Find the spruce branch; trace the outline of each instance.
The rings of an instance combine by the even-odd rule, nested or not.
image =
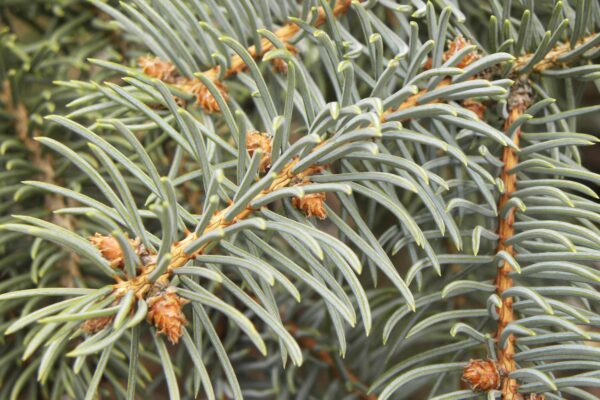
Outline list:
[[[598,41],[598,34],[594,33],[582,37],[576,42],[575,46],[568,42],[560,43],[556,45],[545,54],[542,59],[536,62],[529,70],[535,73],[543,73],[545,70],[557,67],[565,66],[569,64],[577,62],[585,52],[580,52],[574,56],[564,57],[573,51],[573,47],[578,47],[587,44],[600,44]],[[513,71],[520,73],[534,58],[537,53],[529,53],[517,58],[513,65]],[[589,48],[591,49],[599,46],[594,46]]]
[[[508,376],[517,369],[514,358],[516,336],[509,334],[504,347],[498,342],[498,364],[502,371],[503,375],[501,386],[503,400],[519,400],[524,398],[518,391],[518,385],[517,380]],[[510,171],[519,164],[517,151],[521,134],[521,125],[512,131],[512,140],[515,147],[505,147],[501,161],[503,165],[501,177],[504,189],[498,204],[498,210],[504,210],[517,188],[517,173]],[[533,91],[529,82],[529,74],[524,74],[519,76],[511,88],[508,98],[508,117],[504,124],[504,128],[507,133],[511,133],[512,126],[525,112],[532,103]],[[513,298],[509,296],[502,296],[504,292],[513,287],[513,281],[510,275],[513,271],[513,267],[508,261],[504,260],[499,268],[495,283],[497,288],[497,293],[502,300],[502,304],[498,311],[499,316],[496,337],[498,341],[507,325],[515,320],[513,309]],[[513,206],[504,217],[499,218],[498,233],[499,239],[497,253],[506,253],[514,258],[516,254],[512,245],[507,245],[506,241],[514,236],[515,207]],[[556,66],[560,65],[559,58],[572,49],[571,43],[563,43],[556,46],[530,69],[531,73],[539,73]],[[527,54],[516,59],[511,69],[516,73],[522,70],[533,58],[535,54]],[[597,36],[595,34],[580,38],[577,45],[581,45]]]
[[[301,29],[300,25],[290,22],[284,25],[273,32],[277,38],[283,42],[287,46],[294,37]],[[247,65],[243,59],[238,55],[234,55],[231,60],[231,65],[225,73],[225,77],[231,77],[246,69]],[[265,54],[269,51],[275,48],[273,43],[264,37],[261,41],[261,54],[257,52],[256,46],[250,46],[247,50],[251,57],[256,59]],[[352,4],[352,0],[336,0],[332,10],[334,16],[345,14]],[[313,25],[315,27],[321,27],[327,20],[327,16],[325,10],[321,7],[316,8],[317,16]],[[219,67],[215,67],[205,72],[205,75],[213,80],[220,75]]]
[[[540,60],[533,65],[528,75],[532,73],[540,73],[552,67],[578,62],[578,57],[571,57],[567,60],[563,61],[559,61],[561,56],[572,50],[570,43],[559,43],[553,48]],[[442,88],[452,84],[452,78],[445,78],[436,86],[432,89],[420,89],[405,100],[395,109],[387,110],[382,116],[382,121],[385,121],[386,115],[398,111],[414,107],[420,104],[420,99],[428,93],[434,90]],[[507,61],[511,63],[511,71],[508,76],[520,75],[522,70],[534,57],[536,53],[529,53]],[[462,36],[458,36],[452,40],[449,40],[447,51],[443,55],[444,60],[448,60],[460,50],[465,48],[469,43]],[[481,118],[485,110],[485,106],[480,102],[470,99],[466,99],[462,101],[464,107],[474,112],[477,116]],[[471,53],[466,55],[458,62],[457,67],[462,68],[467,67],[481,57],[476,53]],[[597,34],[591,34],[578,40],[578,45],[582,45],[593,40],[597,38]],[[443,101],[439,98],[435,98],[426,103],[433,104]],[[431,64],[431,57],[424,64],[424,69],[428,69]],[[468,79],[477,79],[476,75]],[[492,72],[494,67],[498,68],[498,65],[491,67]],[[489,70],[484,72],[489,74]]]
[[[498,342],[498,364],[503,372],[503,378],[501,384],[502,400],[517,400],[523,397],[518,393],[517,380],[507,377],[516,370],[515,356],[515,338],[512,334],[508,337],[506,346],[501,346]],[[514,321],[513,306],[513,298],[504,296],[504,292],[514,286],[510,275],[513,270],[512,264],[505,260],[499,268],[495,282],[498,295],[502,300],[502,304],[498,311],[499,316],[496,337],[498,341],[507,325]],[[508,117],[504,124],[505,131],[509,133],[512,126],[532,103],[533,94],[527,76],[520,76],[512,87],[508,99]],[[516,190],[517,184],[517,174],[511,171],[518,163],[517,151],[512,147],[506,147],[503,152],[502,160],[503,164],[502,171],[500,178],[503,183],[504,191],[501,196],[498,205],[498,210],[504,210]],[[515,206],[505,216],[499,218],[498,233],[499,239],[497,253],[506,252],[513,258],[516,254],[512,245],[507,245],[506,241],[514,236]],[[518,149],[521,132],[521,126],[514,131],[511,140]]]
[[[141,274],[130,280],[125,280],[115,277],[119,282],[114,285],[114,294],[117,299],[123,296],[130,291],[134,291],[136,298],[145,299],[154,288],[167,287],[172,275],[176,269],[181,268],[191,260],[204,253],[205,249],[210,248],[214,241],[207,241],[193,251],[189,251],[189,247],[194,247],[199,238],[206,237],[210,234],[222,232],[222,230],[248,218],[256,211],[249,205],[273,192],[294,186],[306,180],[312,175],[321,171],[321,166],[312,165],[299,172],[293,172],[294,167],[298,164],[299,158],[294,158],[282,167],[279,172],[268,172],[273,175],[272,183],[253,198],[241,205],[234,202],[226,208],[216,212],[201,233],[191,232],[183,239],[172,245],[170,262],[164,268],[164,273],[152,279],[158,266],[154,258],[141,268]],[[170,339],[175,343],[180,339],[174,334]],[[232,215],[231,211],[237,209],[241,210]],[[217,234],[215,239],[223,235]]]
[[[164,82],[172,85],[183,92],[193,95],[196,99],[196,103],[203,108],[205,112],[210,113],[219,111],[218,104],[206,86],[199,78],[180,77],[173,62],[162,60],[158,57],[145,57],[138,59],[138,64],[146,75],[159,79]],[[218,77],[229,78],[247,69],[248,65],[240,55],[236,54],[231,57],[230,66],[223,74],[219,65],[201,73],[206,78],[213,82],[225,100],[229,97],[223,84]],[[296,53],[295,47],[289,42],[301,31],[300,25],[290,22],[277,29],[273,33],[292,54]],[[248,47],[246,50],[252,59],[257,59],[263,56],[276,47],[270,39],[262,38],[260,44],[260,54],[255,45]],[[337,16],[346,13],[352,4],[352,0],[337,0],[333,8],[333,15]],[[326,12],[321,6],[316,9],[317,16],[313,25],[316,28],[324,24],[327,20]],[[280,59],[274,59],[276,69],[280,71],[284,69],[283,64]]]
[[[34,201],[0,203],[13,217],[0,218],[0,247],[24,233],[36,239],[3,253],[0,269],[0,331],[6,331],[7,355],[0,356],[0,398],[155,398],[241,398],[456,399],[481,397],[523,400],[590,397],[591,387],[600,386],[597,341],[600,240],[598,197],[586,182],[600,185],[600,176],[583,168],[579,148],[598,142],[594,136],[576,132],[576,118],[600,110],[577,105],[588,83],[597,81],[600,38],[600,9],[594,1],[497,2],[469,8],[456,1],[341,1],[135,0],[120,3],[91,0],[85,6],[74,0],[58,6],[10,0],[16,7],[0,17],[19,18],[45,35],[36,45],[23,44],[13,21],[0,31],[0,80],[35,90],[53,66],[67,63],[69,72],[88,67],[78,62],[93,53],[90,81],[62,81],[67,75],[50,74],[61,86],[49,96],[20,97],[32,115],[24,141],[14,128],[19,109],[0,103],[2,149],[12,149],[2,157],[2,200],[43,191]],[[67,254],[76,254],[81,275],[71,288],[61,281],[62,270],[52,267]],[[17,182],[33,170],[21,156],[46,158],[53,169],[22,185]],[[46,194],[64,199],[48,218],[39,208]],[[93,46],[79,46],[79,38],[64,34],[74,26],[84,35],[94,31]],[[50,105],[67,116],[49,116],[45,126],[32,128]],[[61,57],[48,56],[46,43],[69,43]],[[70,219],[74,226],[62,226],[53,215]]]

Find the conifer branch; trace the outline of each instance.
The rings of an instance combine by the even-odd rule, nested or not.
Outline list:
[[[569,43],[560,43],[547,53],[542,60],[538,61],[532,68],[533,72],[539,73],[549,68],[555,67],[561,64],[557,59],[572,49]],[[385,116],[392,112],[409,108],[418,105],[419,99],[431,90],[425,89],[420,89],[414,94],[410,96],[395,109],[386,111],[382,117],[382,121],[385,121]],[[533,57],[536,53],[529,53],[515,59],[512,63],[511,72],[512,75],[517,74]],[[444,57],[446,60],[467,44],[460,36],[449,42],[449,48],[445,53]],[[483,114],[485,107],[482,103],[467,99],[462,102],[464,107],[473,110],[480,118]],[[459,63],[459,67],[463,68],[480,58],[476,55],[468,55]],[[445,78],[433,89],[438,89],[446,86],[452,83],[451,78]],[[579,39],[578,44],[580,45],[596,37],[595,33]],[[427,69],[431,64],[431,57],[425,63],[424,68]],[[438,99],[434,99],[428,103],[433,104],[440,102]],[[577,58],[568,60],[568,63],[573,63],[577,61]],[[562,64],[567,64],[567,62],[563,62]],[[476,77],[470,78],[475,79]]]
[[[143,266],[141,274],[130,280],[122,280],[115,276],[118,283],[114,285],[114,293],[117,298],[124,296],[128,291],[133,290],[137,298],[144,299],[157,287],[167,287],[170,279],[175,270],[182,267],[189,261],[202,254],[206,248],[210,246],[212,242],[205,243],[197,250],[191,253],[186,252],[186,248],[195,240],[200,237],[235,224],[249,217],[256,211],[249,206],[244,207],[234,218],[226,218],[230,210],[238,204],[232,203],[228,207],[216,212],[203,232],[199,234],[191,232],[183,239],[175,243],[171,249],[171,260],[164,273],[153,282],[150,277],[157,266],[156,259],[152,257],[148,258],[149,263]],[[300,159],[296,158],[289,162],[276,175],[270,186],[264,190],[248,203],[255,201],[274,191],[302,183],[312,175],[323,170],[320,166],[313,165],[298,173],[291,172]],[[177,342],[178,338],[172,341]]]
[[[560,43],[555,46],[549,51],[548,51],[540,61],[536,62],[532,69],[533,72],[540,73],[550,68],[558,67],[576,62],[581,58],[579,57],[574,57],[564,61],[560,61],[560,57],[571,51],[574,47],[579,46],[597,37],[599,35],[595,33],[579,38],[575,46],[573,46],[568,42]],[[513,71],[519,71],[531,61],[535,55],[535,53],[528,53],[516,59],[513,65]],[[596,48],[599,46],[593,46]]]
[[[212,95],[201,81],[197,78],[182,77],[177,72],[173,63],[165,60],[161,60],[157,57],[141,57],[138,61],[138,65],[142,68],[143,72],[149,76],[156,78],[173,85],[184,92],[189,93],[195,96],[198,104],[208,113],[219,111],[219,107]],[[301,30],[300,25],[289,22],[273,32],[293,54],[296,50],[290,42]],[[224,73],[224,78],[228,78],[236,75],[248,68],[245,62],[238,54],[231,56],[230,66]],[[221,73],[220,66],[216,66],[202,73],[205,77],[213,81],[226,100],[228,95],[224,86],[218,79]],[[270,40],[263,38],[261,42],[261,53],[258,54],[255,44],[246,49],[252,58],[257,59],[276,47]],[[345,14],[351,5],[352,0],[337,0],[332,10],[334,16]],[[322,25],[328,20],[324,8],[319,7],[314,25],[316,28]],[[283,69],[279,64],[275,64],[276,69]]]
[[[294,37],[301,30],[300,25],[293,23],[287,23],[273,32],[285,45],[289,45],[289,43]],[[231,77],[246,69],[247,65],[240,56],[234,55],[231,60],[231,65],[225,73],[225,77]],[[266,39],[261,39],[261,53],[257,54],[256,46],[252,46],[246,49],[252,57],[256,59],[274,48],[273,43]],[[335,17],[346,13],[351,6],[352,0],[337,0],[332,10]],[[327,16],[325,11],[321,6],[317,10],[318,14],[314,24],[315,27],[321,27],[327,20]],[[206,76],[214,80],[219,76],[220,71],[218,66],[205,72]]]
[[[599,319],[600,207],[592,185],[600,184],[600,175],[586,169],[578,148],[600,141],[592,135],[577,132],[577,118],[599,111],[600,105],[579,106],[581,94],[600,74],[600,9],[593,0],[556,1],[549,7],[505,0],[473,9],[458,1],[264,0],[68,1],[42,5],[12,0],[0,10],[5,27],[0,28],[0,211],[0,335],[8,335],[0,345],[0,398],[144,398],[252,398],[457,399],[479,397],[525,400],[588,398],[598,379],[599,335],[593,329]],[[81,276],[62,271],[68,255]],[[131,69],[130,54],[148,53]],[[36,238],[17,243],[22,234]]]
[[[502,400],[518,400],[523,398],[518,392],[517,381],[507,376],[516,370],[516,364],[514,359],[515,351],[515,336],[510,334],[505,347],[498,345],[498,364],[503,378],[501,382]],[[503,297],[503,293],[514,285],[510,274],[514,270],[506,259],[498,269],[495,283],[497,293],[502,300],[502,304],[498,311],[499,316],[497,326],[496,338],[499,339],[507,325],[514,320],[513,303],[513,297]],[[508,117],[505,122],[504,127],[505,132],[509,132],[511,125],[521,117],[532,102],[532,93],[527,76],[521,76],[512,87],[508,101]],[[500,178],[503,182],[504,190],[498,204],[498,210],[503,210],[516,190],[517,184],[517,174],[511,171],[518,163],[517,151],[513,148],[506,146],[503,151],[502,161],[503,165]],[[514,235],[515,207],[508,212],[505,218],[499,217],[498,234],[499,238],[497,253],[506,252],[513,258],[515,254],[513,246],[504,243]],[[518,148],[522,128],[518,127],[511,138],[514,145]]]

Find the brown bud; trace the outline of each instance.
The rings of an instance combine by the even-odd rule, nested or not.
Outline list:
[[[85,333],[89,334],[93,334],[99,332],[111,323],[113,319],[112,314],[111,316],[99,317],[86,320],[81,326],[81,330]]]
[[[448,45],[448,49],[443,55],[443,60],[447,61],[461,50],[471,44],[469,40],[465,40],[463,36],[457,36],[454,40],[450,41]],[[475,51],[469,53],[464,57],[461,60],[456,66],[458,68],[464,68],[472,63],[478,59],[479,59],[479,55]]]
[[[478,359],[476,360],[471,360],[465,367],[463,371],[462,380],[470,385],[471,389],[474,391],[487,391],[498,388],[500,384],[501,378],[495,361],[491,360],[484,360]]]
[[[156,78],[164,82],[169,83],[174,83],[179,76],[174,65],[171,62],[162,60],[157,57],[149,56],[143,56],[138,59],[138,64],[146,75]]]
[[[472,43],[461,36],[457,36],[456,38],[448,43],[448,49],[442,56],[443,61],[447,61],[454,56],[458,52],[471,44]],[[463,68],[470,64],[479,59],[479,54],[473,51],[463,57],[461,61],[455,66],[458,68]]]
[[[171,287],[148,298],[147,302],[149,309],[147,316],[147,320],[151,323],[158,329],[158,333],[164,333],[172,344],[177,344],[183,333],[183,328],[187,321],[182,309],[189,301],[178,296]]]
[[[248,153],[252,156],[257,148],[262,150],[262,154],[259,166],[259,172],[266,172],[271,165],[272,139],[268,134],[255,131],[247,132],[246,139],[246,146]]]
[[[216,100],[212,94],[204,84],[197,80],[188,80],[184,81],[182,80],[179,85],[179,88],[196,96],[196,104],[200,106],[207,113],[212,113],[219,112],[220,108]],[[229,97],[224,85],[215,79],[213,82],[225,101],[228,101]]]
[[[313,194],[308,194],[303,197],[296,197],[292,198],[292,205],[297,208],[304,212],[308,217],[315,216],[321,219],[325,219],[327,215],[324,205],[325,203],[326,197],[325,193],[311,193]]]
[[[467,46],[471,44],[469,40],[465,40],[463,36],[457,36],[456,38],[448,42],[448,49],[443,53],[442,58],[443,62],[447,61],[451,58],[461,50]],[[456,66],[458,68],[464,68],[481,57],[474,51],[473,51],[462,58]],[[422,67],[426,70],[431,69],[432,65],[432,60],[433,59],[429,58]]]
[[[123,253],[121,248],[116,238],[112,236],[104,236],[99,233],[95,233],[95,235],[89,238],[90,242],[97,248],[105,259],[109,261],[111,268],[119,268],[123,266]]]
[[[91,244],[95,246],[109,263],[112,268],[124,268],[124,259],[123,252],[117,239],[112,236],[105,236],[99,233],[95,233],[95,235],[89,238]],[[150,255],[145,247],[138,238],[134,239],[129,239],[129,243],[132,247],[137,255],[140,256],[142,263],[146,264]]]
[[[146,56],[139,59],[138,64],[146,75],[159,79],[166,83],[172,84],[179,89],[196,97],[196,104],[203,108],[206,113],[213,113],[221,110],[216,100],[206,86],[197,79],[190,79],[181,75],[177,72],[176,68],[171,62],[162,60],[157,57]],[[230,99],[224,86],[221,82],[214,80],[213,82],[225,100]],[[185,106],[185,101],[179,98],[175,97],[175,101],[181,106]]]

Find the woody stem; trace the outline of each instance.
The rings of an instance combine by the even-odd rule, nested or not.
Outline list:
[[[287,23],[273,33],[286,45],[300,30],[300,25],[293,23]],[[225,72],[225,77],[233,76],[245,69],[246,65],[242,58],[236,55],[231,58],[231,65]],[[345,14],[350,7],[352,2],[351,0],[337,0],[333,8],[332,12],[334,16]],[[317,10],[317,17],[314,26],[317,27],[322,26],[327,20],[327,16],[325,11],[321,6]],[[273,43],[266,39],[261,39],[261,55],[273,49],[274,47]],[[205,75],[214,79],[219,75],[219,67],[215,67],[205,72]],[[254,59],[259,55],[255,46],[252,46],[246,49]]]
[[[503,298],[503,293],[513,286],[513,281],[509,274],[513,271],[512,267],[507,261],[503,261],[501,266],[498,270],[496,278],[496,291],[502,302],[498,310],[499,318],[497,324],[496,338],[499,339],[507,325],[514,320],[513,305],[513,297]],[[514,360],[515,350],[515,337],[511,334],[508,338],[505,346],[498,345],[498,364],[503,370],[504,376],[501,386],[503,400],[518,400],[520,396],[517,391],[517,383],[515,379],[508,379],[508,375],[517,368]],[[509,171],[518,164],[518,156],[515,149],[508,146],[504,148],[502,157],[503,165],[501,179],[504,185],[504,192],[499,201],[498,208],[499,212],[505,207],[516,189],[517,181],[517,175]],[[497,253],[504,251],[513,257],[515,253],[512,245],[507,245],[506,241],[514,235],[515,208],[511,208],[504,218],[500,217],[498,231],[499,239]],[[507,134],[510,127],[525,111],[529,104],[528,98],[517,102],[509,111],[509,115],[504,124],[504,129]],[[514,145],[518,148],[521,131],[520,127],[514,132],[512,140]],[[510,96],[520,96],[514,86]],[[518,88],[520,83],[515,84]]]
[[[247,218],[254,213],[255,210],[249,207],[243,208],[234,218],[228,219],[224,218],[235,204],[232,204],[216,213],[215,214],[208,225],[200,235],[193,233],[188,234],[184,239],[174,244],[171,250],[172,259],[165,273],[158,278],[159,282],[168,282],[174,270],[183,266],[189,261],[200,255],[209,244],[207,243],[199,249],[191,253],[186,253],[185,250],[194,240],[201,236],[219,229],[225,228]],[[293,167],[298,163],[298,159],[296,158],[287,163],[277,175],[269,187],[261,192],[253,199],[248,204],[258,199],[271,192],[287,187],[297,180],[301,181],[311,175],[321,170],[319,166],[310,166],[303,171],[296,173],[292,172]],[[144,273],[128,281],[121,281],[114,285],[117,293],[121,295],[132,289],[136,292],[139,298],[145,297],[152,285],[149,278],[150,273],[156,268],[156,264],[146,265]]]

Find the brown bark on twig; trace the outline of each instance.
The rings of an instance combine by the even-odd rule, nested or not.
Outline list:
[[[523,397],[517,391],[517,381],[507,376],[517,368],[514,360],[515,350],[515,338],[512,334],[508,337],[506,347],[498,346],[497,350],[499,367],[503,370],[505,376],[501,384],[502,400],[519,400]],[[506,133],[510,127],[525,111],[531,103],[531,90],[526,75],[518,79],[511,89],[508,102],[509,114],[504,125]],[[504,164],[501,175],[501,179],[504,185],[504,192],[501,197],[498,206],[500,212],[509,201],[517,186],[517,175],[509,171],[518,164],[518,156],[514,148],[506,146],[503,152],[502,160]],[[512,245],[508,245],[504,242],[514,235],[513,225],[515,218],[515,211],[513,207],[504,218],[500,218],[498,230],[499,240],[497,252],[505,251],[513,257],[515,253]],[[496,338],[499,339],[507,325],[514,320],[513,303],[512,296],[502,299],[502,303],[498,310],[499,317],[497,327]],[[513,281],[509,274],[514,270],[508,262],[504,261],[498,270],[495,282],[497,293],[501,298],[504,292],[513,286]],[[521,131],[520,127],[514,132],[512,140],[518,149]]]
[[[283,167],[270,186],[257,195],[253,200],[259,199],[269,193],[292,185],[296,182],[302,182],[310,176],[321,171],[321,166],[311,166],[298,173],[293,173],[292,170],[299,160],[296,157]],[[208,244],[190,254],[183,251],[199,236],[194,233],[189,233],[184,239],[174,244],[171,250],[172,259],[165,273],[158,278],[157,282],[164,286],[168,283],[174,270],[183,266],[189,261],[202,253]],[[149,264],[144,266],[141,274],[130,280],[119,280],[115,275],[115,279],[118,281],[114,286],[114,294],[118,297],[122,296],[130,290],[134,290],[138,298],[145,298],[148,296],[155,285],[149,278],[150,273],[156,268],[155,260]],[[247,218],[253,214],[255,210],[249,207],[244,208],[240,213],[233,218],[228,220],[225,217],[234,204],[232,204],[227,207],[215,213],[209,224],[200,235],[203,235],[216,230],[225,228]]]
[[[572,50],[570,43],[566,42],[567,43],[561,43],[557,45],[545,55],[543,59],[536,63],[532,70],[535,72],[541,72],[547,69],[559,66],[563,66],[567,64],[567,62],[559,62],[558,58],[571,50]],[[532,52],[519,57],[515,60],[513,68],[514,71],[518,71],[521,69],[531,60],[534,55]],[[577,41],[577,45],[581,45],[596,36],[595,33],[581,38]]]
[[[209,114],[220,110],[214,98],[203,83],[198,78],[189,78],[180,76],[175,67],[170,61],[162,60],[156,57],[141,57],[138,62],[144,73],[170,84],[187,93],[193,94],[197,103]],[[290,42],[296,34],[300,32],[300,26],[294,23],[287,23],[273,33],[285,44],[288,50],[295,54],[296,50]],[[248,66],[238,54],[231,56],[231,66],[223,73],[224,79],[233,76],[245,70]],[[203,72],[204,76],[211,79],[226,100],[228,95],[224,86],[218,79],[221,67],[217,66]],[[255,59],[275,48],[272,42],[263,37],[261,41],[261,51],[259,55],[254,45],[247,48],[248,53]],[[351,0],[338,0],[332,10],[334,16],[345,14],[351,5]],[[320,6],[317,11],[318,15],[313,26],[319,27],[328,20],[324,9]],[[281,71],[285,70],[284,66],[276,60],[272,60],[276,68]]]

